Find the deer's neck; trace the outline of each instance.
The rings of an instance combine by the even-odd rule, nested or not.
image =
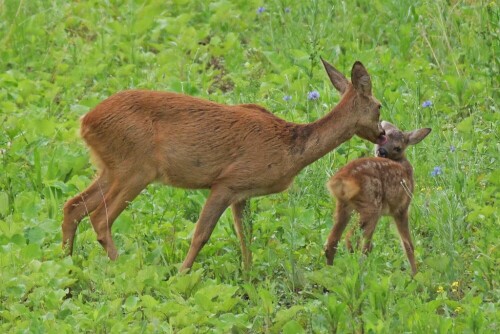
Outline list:
[[[304,140],[301,151],[296,152],[296,160],[299,164],[301,169],[322,157],[344,142],[352,138],[355,133],[355,129],[356,121],[351,117],[349,112],[353,106],[341,101],[333,110],[322,118],[312,123],[302,125],[298,125],[302,133],[304,133]]]

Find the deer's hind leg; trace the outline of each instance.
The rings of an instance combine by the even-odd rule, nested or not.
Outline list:
[[[91,223],[97,235],[97,239],[106,251],[109,258],[115,260],[118,254],[112,238],[111,228],[115,220],[119,215],[127,206],[154,178],[144,174],[136,173],[131,175],[126,174],[119,177],[114,177],[113,181],[105,195],[103,200],[90,216]]]
[[[252,253],[249,247],[251,243],[252,233],[252,223],[249,211],[249,200],[244,200],[234,203],[231,205],[236,233],[240,242],[244,270],[246,271],[250,270],[252,262]]]
[[[61,227],[62,231],[62,246],[66,251],[68,255],[72,254],[75,235],[79,222],[87,215],[88,215],[94,211],[104,199],[104,195],[109,189],[110,184],[109,173],[104,169],[93,183],[86,189],[76,196],[67,201],[64,206],[63,213],[63,222]]]

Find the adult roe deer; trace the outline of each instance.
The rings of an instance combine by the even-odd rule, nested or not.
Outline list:
[[[363,231],[364,240],[363,253],[371,252],[372,246],[371,240],[379,218],[383,215],[391,215],[394,219],[414,276],[417,270],[414,257],[414,250],[408,226],[408,211],[414,187],[413,170],[405,155],[405,149],[410,145],[417,144],[430,133],[431,128],[424,128],[408,132],[403,132],[390,123],[383,121],[382,126],[385,131],[387,139],[385,143],[377,145],[375,149],[377,157],[355,159],[342,168],[328,181],[327,186],[331,194],[337,199],[336,210],[336,221],[329,235],[325,248],[325,253],[328,265],[332,265],[339,241],[353,211],[357,211],[360,216],[360,226]],[[354,228],[346,234],[347,248],[352,252],[352,246],[350,241]]]
[[[99,241],[111,260],[118,256],[111,234],[111,228],[115,219],[138,194],[149,184],[156,181],[177,187],[192,189],[210,188],[210,193],[198,219],[188,253],[180,269],[189,269],[203,246],[208,240],[219,218],[228,206],[232,207],[235,229],[241,245],[244,268],[249,269],[251,262],[251,253],[246,244],[242,220],[247,201],[251,197],[285,191],[300,170],[323,156],[355,134],[374,143],[386,140],[379,122],[380,103],[372,96],[372,86],[369,74],[360,62],[354,62],[351,73],[351,83],[334,67],[321,59],[331,82],[343,96],[337,106],[324,117],[310,124],[294,124],[281,119],[256,104],[226,105],[176,93],[138,90],[123,91],[109,97],[84,116],[81,122],[81,134],[97,161],[101,173],[90,186],[65,204],[62,231],[63,246],[71,255],[78,222],[88,214]]]

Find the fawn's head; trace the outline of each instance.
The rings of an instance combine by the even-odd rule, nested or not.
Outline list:
[[[321,58],[321,60],[330,79],[335,88],[342,94],[342,101],[338,104],[347,103],[346,107],[350,111],[349,118],[355,121],[355,134],[362,138],[377,144],[383,144],[386,139],[384,135],[384,131],[380,124],[380,112],[381,104],[376,98],[372,96],[372,85],[370,76],[361,62],[357,61],[354,64],[351,71],[351,82],[341,73],[331,65]]]
[[[392,124],[386,121],[382,121],[381,125],[385,132],[387,139],[384,144],[377,144],[375,147],[375,152],[376,156],[390,159],[396,161],[401,160],[405,158],[405,151],[408,146],[416,144],[423,140],[432,130],[429,128],[423,128],[407,132],[402,131]]]

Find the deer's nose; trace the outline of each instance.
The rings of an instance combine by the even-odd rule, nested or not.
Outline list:
[[[378,148],[376,153],[378,157],[382,157],[386,158],[388,154],[387,150],[384,148]]]

